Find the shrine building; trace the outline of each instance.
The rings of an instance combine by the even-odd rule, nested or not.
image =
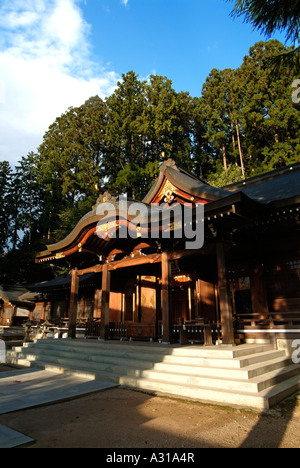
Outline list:
[[[171,159],[162,164],[158,178],[140,205],[139,215],[144,210],[144,217],[135,215],[137,200],[126,200],[126,210],[119,209],[122,199],[107,193],[101,195],[92,210],[83,217],[66,238],[56,244],[47,246],[47,250],[38,254],[36,259],[38,263],[55,263],[70,267],[70,274],[49,282],[30,286],[30,290],[40,293],[47,307],[40,307],[39,317],[33,317],[39,321],[47,320],[58,327],[66,327],[69,337],[75,338],[81,329],[86,337],[97,337],[102,340],[119,339],[153,340],[168,343],[234,344],[248,342],[282,342],[289,343],[300,335],[300,162],[220,189],[210,186],[178,167]]]

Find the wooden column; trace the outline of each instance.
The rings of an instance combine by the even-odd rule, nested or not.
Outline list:
[[[71,290],[69,310],[69,315],[68,334],[69,338],[75,339],[76,337],[76,329],[77,311],[77,307],[79,287],[79,282],[78,270],[75,269],[70,272],[72,280],[71,283]]]
[[[201,312],[201,283],[200,279],[197,278],[196,280],[194,293],[195,301],[195,317],[198,318],[202,317]]]
[[[229,290],[229,286],[227,280],[227,275],[225,258],[224,245],[223,241],[218,241],[216,250],[217,254],[218,275],[219,297],[220,307],[220,311],[222,330],[222,343],[227,344],[234,345],[235,343],[234,339],[233,318],[232,306],[230,296]]]
[[[168,343],[172,342],[172,311],[171,296],[170,292],[172,276],[171,273],[171,264],[167,251],[162,254],[162,307],[163,334],[163,342]]]
[[[110,307],[109,309],[110,296],[110,292],[111,274],[108,268],[108,264],[103,264],[102,281],[102,289],[101,312],[101,321],[100,340],[109,340],[109,315]]]

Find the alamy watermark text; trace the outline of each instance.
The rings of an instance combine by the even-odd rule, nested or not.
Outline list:
[[[194,205],[186,202],[184,205],[177,204],[169,206],[164,203],[148,205],[127,200],[127,195],[119,197],[117,202],[113,203],[109,202],[99,204],[97,208],[97,215],[102,217],[97,226],[97,234],[100,238],[105,239],[115,238],[126,239],[130,238],[135,239],[139,238],[144,239],[185,239],[185,248],[191,250],[198,250],[202,248],[204,244],[204,205],[200,204]]]
[[[300,102],[300,79],[295,79],[291,87],[295,89],[292,94],[292,99],[295,104],[299,104]]]

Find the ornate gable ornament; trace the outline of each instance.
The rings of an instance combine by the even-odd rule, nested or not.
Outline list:
[[[93,209],[97,209],[97,207],[99,204],[108,203],[116,204],[118,200],[118,197],[114,196],[107,191],[106,191],[98,197],[96,204],[93,207]]]
[[[175,193],[176,189],[172,183],[168,180],[167,180],[162,192],[161,196],[164,198],[165,203],[168,203],[169,205],[174,201],[175,197]]]

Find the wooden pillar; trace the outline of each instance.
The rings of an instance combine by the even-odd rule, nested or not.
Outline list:
[[[110,307],[109,309],[110,296],[110,292],[111,274],[108,268],[108,264],[103,264],[102,281],[102,289],[101,312],[101,319],[100,340],[109,340],[109,315]]]
[[[224,245],[223,241],[219,241],[216,248],[217,254],[218,276],[219,295],[221,323],[222,329],[222,343],[227,344],[234,345],[235,343],[234,339],[233,318],[232,306],[230,296],[229,290],[229,286],[227,280],[227,275],[225,258]]]
[[[195,318],[200,318],[201,316],[201,283],[200,279],[197,278],[196,281],[194,293],[195,297]]]
[[[76,337],[76,329],[77,311],[77,307],[79,287],[79,280],[78,271],[79,270],[75,269],[70,272],[72,278],[71,285],[70,305],[69,308],[69,315],[68,334],[69,338],[75,339]]]
[[[163,335],[163,342],[168,343],[172,342],[172,311],[171,296],[170,292],[172,276],[171,271],[171,263],[169,260],[168,253],[164,252],[162,255],[162,308]]]

